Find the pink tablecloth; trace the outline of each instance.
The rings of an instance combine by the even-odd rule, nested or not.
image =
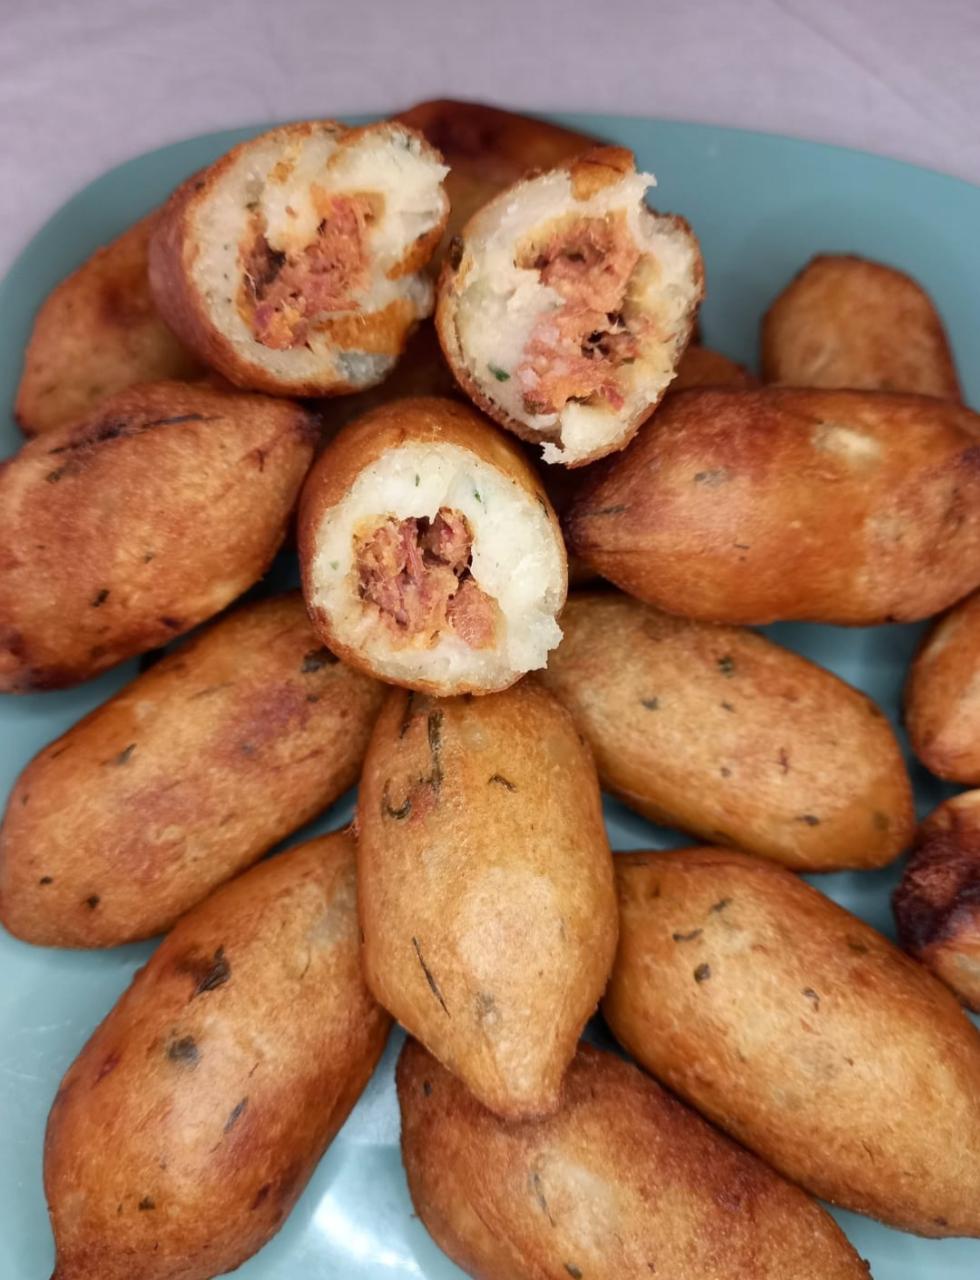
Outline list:
[[[0,0],[0,113],[5,135],[0,154],[0,271],[39,225],[73,191],[111,165],[135,153],[195,132],[256,121],[397,108],[423,96],[465,96],[530,108],[600,110],[729,123],[853,145],[924,163],[980,182],[980,3],[973,0],[650,0],[393,0],[176,0]]]

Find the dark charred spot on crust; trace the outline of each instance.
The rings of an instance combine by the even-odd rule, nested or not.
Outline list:
[[[449,244],[447,252],[447,261],[449,266],[453,271],[457,270],[462,260],[464,249],[464,243],[462,237],[457,235],[452,237]]]
[[[153,1198],[149,1196],[143,1196],[138,1203],[138,1209],[141,1211],[151,1211],[155,1209],[155,1202]]]
[[[875,829],[879,831],[885,832],[889,830],[891,825],[890,819],[885,813],[875,810],[872,815],[872,824]]]
[[[191,422],[215,421],[220,415],[205,415],[198,413],[187,413],[189,414],[177,415],[148,421],[141,426],[144,430],[154,427],[161,426],[176,425]]]
[[[820,825],[820,818],[814,814],[806,813],[805,814],[797,815],[794,820],[802,823],[808,826],[813,827]]]
[[[496,1014],[497,1009],[495,996],[491,993],[482,991],[477,993],[475,1000],[475,1009],[477,1019],[482,1022],[489,1017]]]
[[[651,711],[658,710],[660,706],[660,702],[658,696],[654,696],[641,699],[641,705],[646,709]]]
[[[178,961],[176,968],[179,972],[191,975],[194,979],[194,986],[190,996],[190,1000],[217,989],[229,981],[231,974],[231,966],[225,954],[224,947],[219,945],[210,959],[191,955]]]
[[[110,594],[110,590],[107,588],[101,588],[92,599],[90,603],[92,608],[98,608],[102,606],[108,598]]]
[[[681,943],[694,940],[701,936],[702,932],[702,928],[696,928],[688,932],[676,932],[672,933],[672,940],[677,943]]]
[[[724,700],[718,705],[727,712],[734,713],[735,709],[734,704]]]
[[[39,878],[38,883],[39,885],[44,886],[49,885],[53,883],[53,877],[49,875],[44,875]]]
[[[580,1268],[573,1264],[568,1262],[563,1263],[565,1269],[573,1280],[583,1280],[583,1273]]]
[[[238,1122],[246,1110],[248,1105],[248,1097],[246,1096],[239,1101],[229,1114],[224,1124],[223,1131],[226,1134],[230,1132]]]
[[[443,779],[441,760],[443,711],[438,710],[429,712],[427,722],[427,733],[431,764],[428,780],[434,791],[439,792]]]
[[[248,757],[255,756],[257,748],[253,743],[246,741],[239,744],[239,749],[240,753]]]
[[[710,979],[711,975],[711,969],[709,964],[705,963],[701,963],[694,969],[693,976],[696,983],[701,984]]]
[[[420,966],[422,970],[429,988],[440,1004],[444,1012],[449,1016],[449,1011],[440,989],[433,975],[423,957],[418,939],[413,936],[411,940]]]
[[[555,1226],[555,1220],[551,1214],[545,1194],[541,1177],[537,1170],[532,1170],[529,1176],[529,1185],[533,1196],[542,1212],[548,1219],[551,1226]]]
[[[725,655],[717,660],[717,666],[720,673],[724,677],[729,678],[733,676],[735,672],[735,662],[731,655]]]
[[[721,766],[719,770],[720,776],[724,778],[729,778],[732,772],[730,768],[725,766]]]
[[[817,992],[811,988],[805,988],[802,992],[803,996],[813,1005],[815,1011],[819,1012],[820,1006],[820,998]]]
[[[414,691],[410,691],[407,696],[401,720],[399,726],[398,738],[403,739],[410,726],[413,718],[414,710],[415,695]]]
[[[933,1220],[934,1225],[944,1228],[948,1226],[948,1221],[945,1217],[941,1216],[936,1216]]]
[[[785,748],[780,748],[777,758],[779,766],[783,774],[786,774],[790,768],[790,762],[788,753]]]
[[[188,1035],[173,1039],[167,1044],[166,1055],[171,1061],[179,1063],[184,1066],[193,1068],[198,1062],[200,1056],[196,1040]]]
[[[432,1093],[432,1083],[428,1080],[424,1080],[422,1086],[422,1090],[425,1097],[430,1097]]]
[[[723,912],[727,907],[731,905],[732,898],[722,898],[711,906],[709,910],[709,914],[717,914]]]
[[[181,619],[166,615],[161,615],[158,620],[163,626],[170,630],[177,631],[181,630],[184,624]]]
[[[516,792],[518,789],[515,784],[508,779],[503,775],[499,773],[494,773],[488,780],[488,784],[496,784],[501,786],[511,792]]]
[[[81,453],[113,440],[133,437],[154,429],[190,421],[212,421],[215,417],[201,414],[187,414],[143,421],[107,418],[67,443],[48,450],[49,457],[64,454]],[[61,474],[51,473],[47,479],[61,479]],[[66,468],[62,467],[59,471],[63,474]]]
[[[267,1198],[271,1190],[272,1183],[264,1183],[258,1190],[250,1206],[251,1211],[257,1210],[264,1202]]]
[[[95,910],[99,905],[101,900],[99,894],[93,894],[84,899],[84,904],[91,910]]]
[[[325,645],[320,648],[306,652],[301,665],[301,674],[309,674],[315,672],[328,665],[336,664],[339,660]]]
[[[115,767],[121,767],[128,763],[136,749],[137,743],[130,743],[115,756],[105,763]]]
[[[730,473],[728,469],[724,467],[706,470],[695,473],[693,478],[694,483],[708,487],[718,487],[726,483],[730,477]]]
[[[383,817],[388,817],[397,821],[405,820],[410,816],[412,809],[411,795],[406,797],[403,803],[399,806],[392,805],[389,795],[390,780],[385,783],[382,795],[381,810]]]
[[[868,954],[869,950],[866,944],[859,939],[848,937],[846,941],[849,950],[857,954]]]

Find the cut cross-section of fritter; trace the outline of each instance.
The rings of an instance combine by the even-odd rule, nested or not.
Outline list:
[[[397,123],[382,123],[352,130],[329,121],[285,125],[239,146],[175,192],[165,209],[150,248],[150,280],[158,307],[172,328],[205,362],[239,386],[285,394],[324,395],[356,391],[381,381],[394,365],[414,324],[432,310],[432,285],[424,269],[440,239],[449,209],[441,157],[419,134]]]
[[[451,206],[443,242],[433,261],[439,261],[451,238],[460,232],[470,217],[498,192],[521,179],[532,170],[550,169],[601,143],[599,139],[547,121],[476,102],[442,99],[419,102],[393,118],[424,135],[428,142],[441,153],[450,170],[445,183]]]
[[[561,636],[556,617],[564,601],[567,583],[566,558],[557,519],[534,472],[517,447],[467,406],[449,400],[419,397],[389,403],[345,427],[322,454],[303,492],[300,520],[300,552],[306,600],[316,627],[327,643],[348,662],[387,681],[441,695],[502,690],[527,671],[542,667]]]
[[[702,262],[696,239],[683,219],[651,212],[642,198],[653,177],[636,172],[632,154],[622,148],[598,147],[553,170],[528,177],[500,194],[471,219],[442,270],[437,308],[437,328],[446,357],[465,391],[500,424],[542,446],[545,460],[578,466],[623,447],[665,393],[688,341],[703,288]]]

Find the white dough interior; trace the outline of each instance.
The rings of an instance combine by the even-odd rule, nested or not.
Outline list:
[[[508,196],[490,203],[470,224],[457,277],[458,300],[455,324],[460,349],[466,365],[485,393],[511,416],[533,430],[559,438],[559,444],[543,442],[543,455],[548,462],[572,462],[589,455],[598,447],[625,434],[636,415],[659,398],[673,377],[697,284],[697,248],[692,236],[670,219],[654,213],[644,204],[644,192],[656,182],[651,174],[631,173],[585,200],[574,199],[570,175],[561,169],[527,180]],[[643,343],[635,363],[616,372],[626,402],[619,410],[606,403],[568,403],[559,413],[535,414],[526,410],[521,385],[515,374],[533,331],[543,317],[565,305],[559,292],[541,282],[537,269],[516,266],[515,253],[538,228],[568,214],[594,219],[622,211],[641,258],[631,278],[628,300],[653,320],[652,338]]]
[[[363,470],[344,499],[326,514],[317,532],[311,603],[328,614],[339,641],[361,649],[384,676],[396,680],[403,677],[448,681],[466,678],[493,688],[523,672],[543,667],[562,635],[555,616],[563,601],[564,555],[560,539],[542,505],[518,483],[460,446],[441,444],[407,444],[391,450]],[[434,518],[443,506],[462,513],[473,535],[471,573],[476,584],[497,602],[501,615],[496,646],[475,650],[451,630],[445,630],[432,648],[396,647],[374,604],[359,599],[354,537],[390,518]]]
[[[301,380],[330,370],[333,375],[367,387],[381,380],[394,364],[396,356],[338,347],[329,334],[313,327],[306,342],[282,351],[259,344],[238,308],[242,269],[238,251],[258,209],[266,220],[266,239],[274,250],[298,252],[315,241],[319,219],[310,190],[314,184],[330,194],[380,193],[384,210],[367,232],[371,264],[369,285],[355,299],[358,309],[331,314],[352,316],[380,311],[397,299],[408,299],[418,319],[432,313],[433,285],[424,271],[390,280],[387,273],[398,264],[418,237],[431,230],[443,217],[446,198],[441,184],[448,170],[424,152],[418,138],[393,124],[343,145],[344,131],[320,125],[309,135],[295,137],[275,132],[246,148],[220,180],[219,188],[196,208],[192,235],[200,249],[191,267],[196,285],[205,297],[212,320],[243,355],[285,379]]]

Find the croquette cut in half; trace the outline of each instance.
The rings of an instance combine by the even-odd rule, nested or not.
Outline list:
[[[304,486],[300,509],[299,544],[304,593],[311,617],[323,640],[349,664],[386,681],[439,696],[490,692],[508,687],[529,670],[543,667],[561,635],[557,621],[567,590],[566,556],[557,518],[534,471],[517,446],[468,406],[444,399],[419,397],[390,402],[345,426],[323,452]]]
[[[596,147],[559,167],[527,177],[499,194],[470,219],[448,256],[440,278],[436,322],[444,353],[462,387],[490,416],[522,438],[542,445],[545,461],[578,466],[622,448],[657,405],[671,381],[688,342],[703,291],[703,267],[697,240],[684,219],[651,211],[643,198],[654,177],[636,171],[633,154],[620,147]]]
[[[441,237],[450,206],[442,184],[447,172],[439,154],[416,132],[400,124],[384,122],[351,130],[327,120],[281,126],[242,144],[178,189],[165,207],[150,244],[150,281],[157,306],[170,327],[202,360],[238,386],[274,393],[306,396],[344,394],[377,384],[390,372],[415,324],[433,310],[433,285],[424,270]]]

